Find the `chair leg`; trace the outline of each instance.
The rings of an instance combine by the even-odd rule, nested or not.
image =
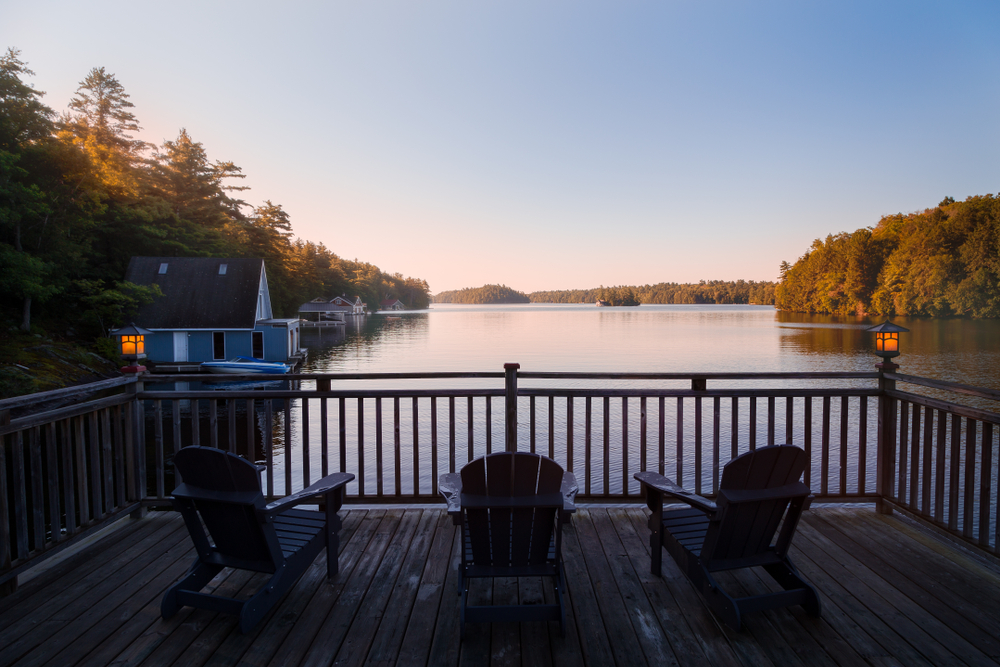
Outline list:
[[[187,574],[183,579],[167,590],[161,602],[161,617],[166,620],[173,616],[181,606],[177,601],[177,592],[182,591],[199,591],[222,570],[222,566],[207,564],[197,559]]]
[[[658,577],[662,576],[662,552],[663,548],[662,539],[662,529],[658,530],[652,530],[650,536],[651,560],[651,574]]]
[[[784,590],[797,590],[805,593],[807,600],[801,604],[807,613],[814,617],[819,617],[821,613],[821,603],[816,589],[810,584],[801,578],[791,561],[786,557],[782,563],[769,565],[763,567]]]

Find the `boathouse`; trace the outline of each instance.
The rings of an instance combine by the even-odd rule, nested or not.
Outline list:
[[[273,318],[264,260],[253,258],[132,257],[125,278],[129,282],[145,286],[158,285],[163,295],[140,309],[134,323],[154,333],[146,339],[146,354],[153,364],[178,364],[227,359],[242,355],[273,361],[289,362],[301,357],[298,319]]]
[[[405,309],[404,304],[399,299],[389,298],[380,302],[379,310],[386,311],[400,311]]]

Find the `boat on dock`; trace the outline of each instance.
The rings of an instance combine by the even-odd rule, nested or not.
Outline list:
[[[202,362],[201,369],[212,373],[235,374],[283,374],[288,373],[291,367],[287,364],[279,362],[270,362],[252,357],[238,356],[228,361],[220,361]]]

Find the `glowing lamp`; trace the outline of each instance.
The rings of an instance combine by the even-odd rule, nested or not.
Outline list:
[[[866,330],[876,334],[876,347],[875,354],[881,357],[887,362],[891,359],[899,355],[899,341],[898,334],[902,332],[908,332],[909,330],[889,322],[885,321],[886,322]]]
[[[138,365],[138,360],[146,357],[144,337],[152,334],[152,332],[135,326],[134,323],[112,332],[110,334],[119,338],[119,350],[122,358],[131,361],[131,365],[121,368],[123,372],[135,373],[145,371],[145,367]]]

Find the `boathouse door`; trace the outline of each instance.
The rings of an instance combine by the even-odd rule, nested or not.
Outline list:
[[[173,359],[174,362],[184,362],[188,361],[188,332],[173,332],[173,348],[174,352]]]

